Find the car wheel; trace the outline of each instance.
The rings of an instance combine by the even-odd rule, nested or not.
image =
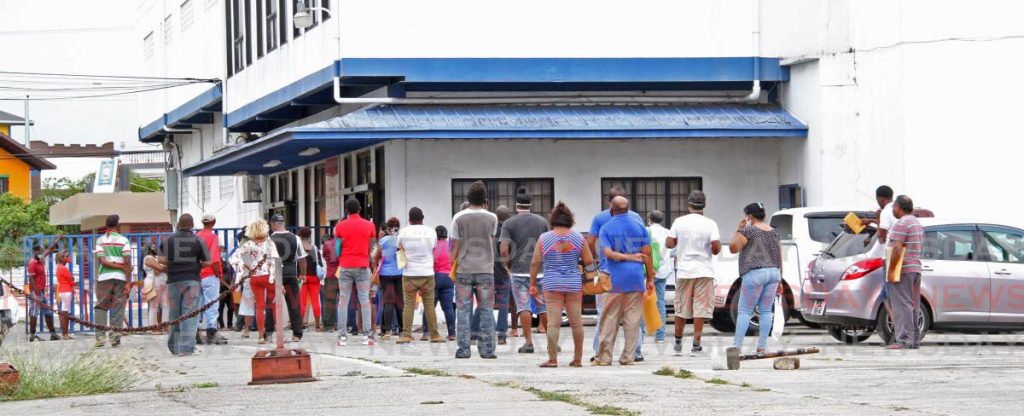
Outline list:
[[[759,307],[755,306],[752,313],[746,336],[747,335],[755,335],[759,334],[761,321]],[[733,332],[735,332],[735,327],[738,320],[739,311],[738,310],[738,302],[735,298],[739,293],[738,289],[734,294],[730,296],[727,302],[730,308],[730,319],[733,324]],[[788,321],[791,308],[787,301],[787,304],[784,308],[785,320]],[[783,296],[784,301],[787,296]]]
[[[710,325],[716,330],[720,332],[727,333],[731,333],[735,331],[735,326],[733,321],[729,313],[716,311],[710,321]]]
[[[885,344],[891,344],[895,338],[895,332],[892,320],[886,309],[883,306],[879,312],[876,324],[876,330],[878,334],[882,339]],[[925,337],[928,329],[931,325],[931,321],[930,312],[927,306],[922,302],[917,321],[919,331],[921,340]]]
[[[846,344],[854,344],[862,342],[870,338],[874,331],[873,329],[869,328],[841,327],[843,326],[830,326],[828,330],[831,336],[837,340]]]

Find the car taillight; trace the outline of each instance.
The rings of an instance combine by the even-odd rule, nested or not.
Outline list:
[[[871,258],[859,261],[850,266],[844,273],[841,280],[853,280],[858,279],[882,267],[883,265],[883,258]]]

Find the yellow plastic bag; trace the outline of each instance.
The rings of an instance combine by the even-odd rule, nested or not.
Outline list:
[[[654,291],[650,291],[644,296],[643,313],[643,317],[646,330],[648,336],[652,335],[664,326],[660,311],[657,304],[657,296]]]

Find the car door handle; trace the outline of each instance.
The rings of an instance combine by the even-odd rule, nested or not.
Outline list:
[[[1004,276],[1012,276],[1012,272],[1010,272],[1006,270],[1001,270],[999,271],[995,271],[994,273],[995,275]]]

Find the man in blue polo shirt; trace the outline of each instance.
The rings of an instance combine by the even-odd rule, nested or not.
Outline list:
[[[603,251],[597,244],[601,229],[612,217],[610,206],[613,199],[617,197],[625,197],[625,190],[620,186],[611,186],[609,190],[608,198],[609,208],[599,213],[594,217],[586,240],[591,249],[591,253],[597,253],[599,264],[599,269],[603,272],[607,272],[607,264]],[[597,295],[595,299],[598,313],[598,318],[595,327],[595,333],[599,333],[601,324],[601,319],[603,295]],[[641,330],[639,339],[636,346],[635,357],[635,361],[643,361],[642,349],[643,335]],[[632,210],[625,214],[642,225],[645,225],[641,216]],[[596,355],[599,348],[599,336],[594,335],[593,344],[594,355],[590,361],[592,362],[596,360]]]
[[[619,360],[620,365],[632,365],[635,360],[634,352],[639,336],[643,305],[643,298],[645,291],[654,289],[654,280],[655,270],[652,263],[650,240],[646,227],[629,215],[629,203],[626,198],[619,196],[612,199],[610,212],[613,218],[601,227],[599,238],[607,269],[612,281],[612,290],[604,295],[599,338],[599,348],[594,365],[603,366],[611,365],[612,353],[619,325],[622,325],[625,335],[625,345]]]

